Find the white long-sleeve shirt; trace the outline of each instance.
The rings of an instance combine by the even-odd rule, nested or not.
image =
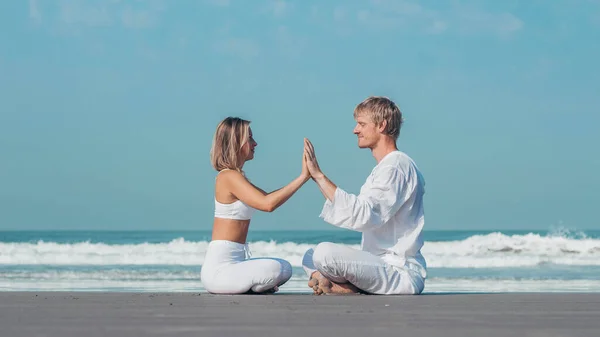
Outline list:
[[[333,201],[326,200],[320,216],[325,221],[335,226],[362,232],[361,249],[381,257],[389,264],[400,267],[408,268],[416,272],[422,277],[426,278],[426,262],[420,251],[424,243],[422,236],[424,221],[423,196],[425,192],[425,181],[413,160],[407,155],[400,151],[393,151],[385,156],[374,168],[362,187],[358,196],[346,192],[338,186],[335,192]]]

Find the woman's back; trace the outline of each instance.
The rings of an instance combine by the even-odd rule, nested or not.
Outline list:
[[[215,182],[215,200],[214,219],[212,240],[226,240],[245,244],[251,218],[255,209],[247,205],[233,195],[228,185],[235,182],[229,181],[228,174],[234,174],[226,171],[232,171],[234,170],[224,169],[219,172]]]

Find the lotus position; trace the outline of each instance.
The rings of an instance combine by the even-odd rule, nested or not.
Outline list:
[[[426,262],[420,251],[423,245],[422,232],[424,224],[423,198],[425,181],[413,160],[406,154],[398,150],[396,143],[402,123],[402,114],[394,102],[384,97],[370,97],[355,107],[354,116],[357,123],[354,132],[358,138],[358,147],[370,149],[376,164],[357,196],[350,194],[334,184],[322,171],[318,164],[314,148],[310,141],[305,138],[305,155],[310,174],[326,200],[320,215],[328,224],[362,233],[361,249],[357,250],[346,246],[324,242],[307,251],[303,258],[303,266],[309,277],[309,285],[315,294],[332,293],[358,293],[394,295],[419,294],[423,291],[426,274]]]
[[[217,294],[272,293],[291,278],[292,272],[291,264],[286,260],[274,258],[250,258],[250,253],[246,241],[251,218],[255,210],[272,212],[288,200],[310,177],[304,157],[302,159],[302,168],[299,176],[281,189],[268,193],[252,184],[246,177],[242,169],[246,162],[253,159],[257,144],[254,139],[249,121],[238,118],[228,117],[219,124],[214,136],[211,152],[211,164],[218,173],[215,182],[215,207],[212,239],[208,246],[201,272],[201,281],[208,292]]]

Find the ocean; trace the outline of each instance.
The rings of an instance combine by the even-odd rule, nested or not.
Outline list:
[[[200,272],[210,235],[210,231],[0,231],[0,291],[68,291],[205,292],[200,281]],[[600,231],[571,231],[561,229],[548,231],[424,231],[425,245],[422,250],[428,265],[428,273],[424,293],[512,292],[600,292]],[[279,289],[286,293],[310,293],[311,289],[306,286],[307,278],[301,267],[301,259],[304,252],[319,242],[329,241],[360,248],[360,233],[336,229],[331,231],[251,231],[248,240],[253,257],[271,256],[287,259],[294,267],[292,279]]]

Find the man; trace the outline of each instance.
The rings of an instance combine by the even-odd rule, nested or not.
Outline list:
[[[326,200],[320,216],[327,222],[335,226],[362,232],[361,250],[357,250],[346,246],[325,242],[306,252],[303,259],[303,266],[310,278],[309,285],[316,294],[329,293],[350,293],[361,292],[371,294],[419,294],[423,291],[426,274],[426,262],[420,251],[423,245],[422,232],[424,224],[423,196],[425,182],[414,161],[406,154],[398,150],[396,143],[402,123],[402,114],[396,104],[386,97],[369,97],[355,107],[354,116],[357,123],[353,133],[357,135],[359,148],[369,148],[377,163],[361,189],[359,195],[349,194],[329,180],[319,167],[313,145],[305,138],[305,156],[312,179],[316,182]]]

